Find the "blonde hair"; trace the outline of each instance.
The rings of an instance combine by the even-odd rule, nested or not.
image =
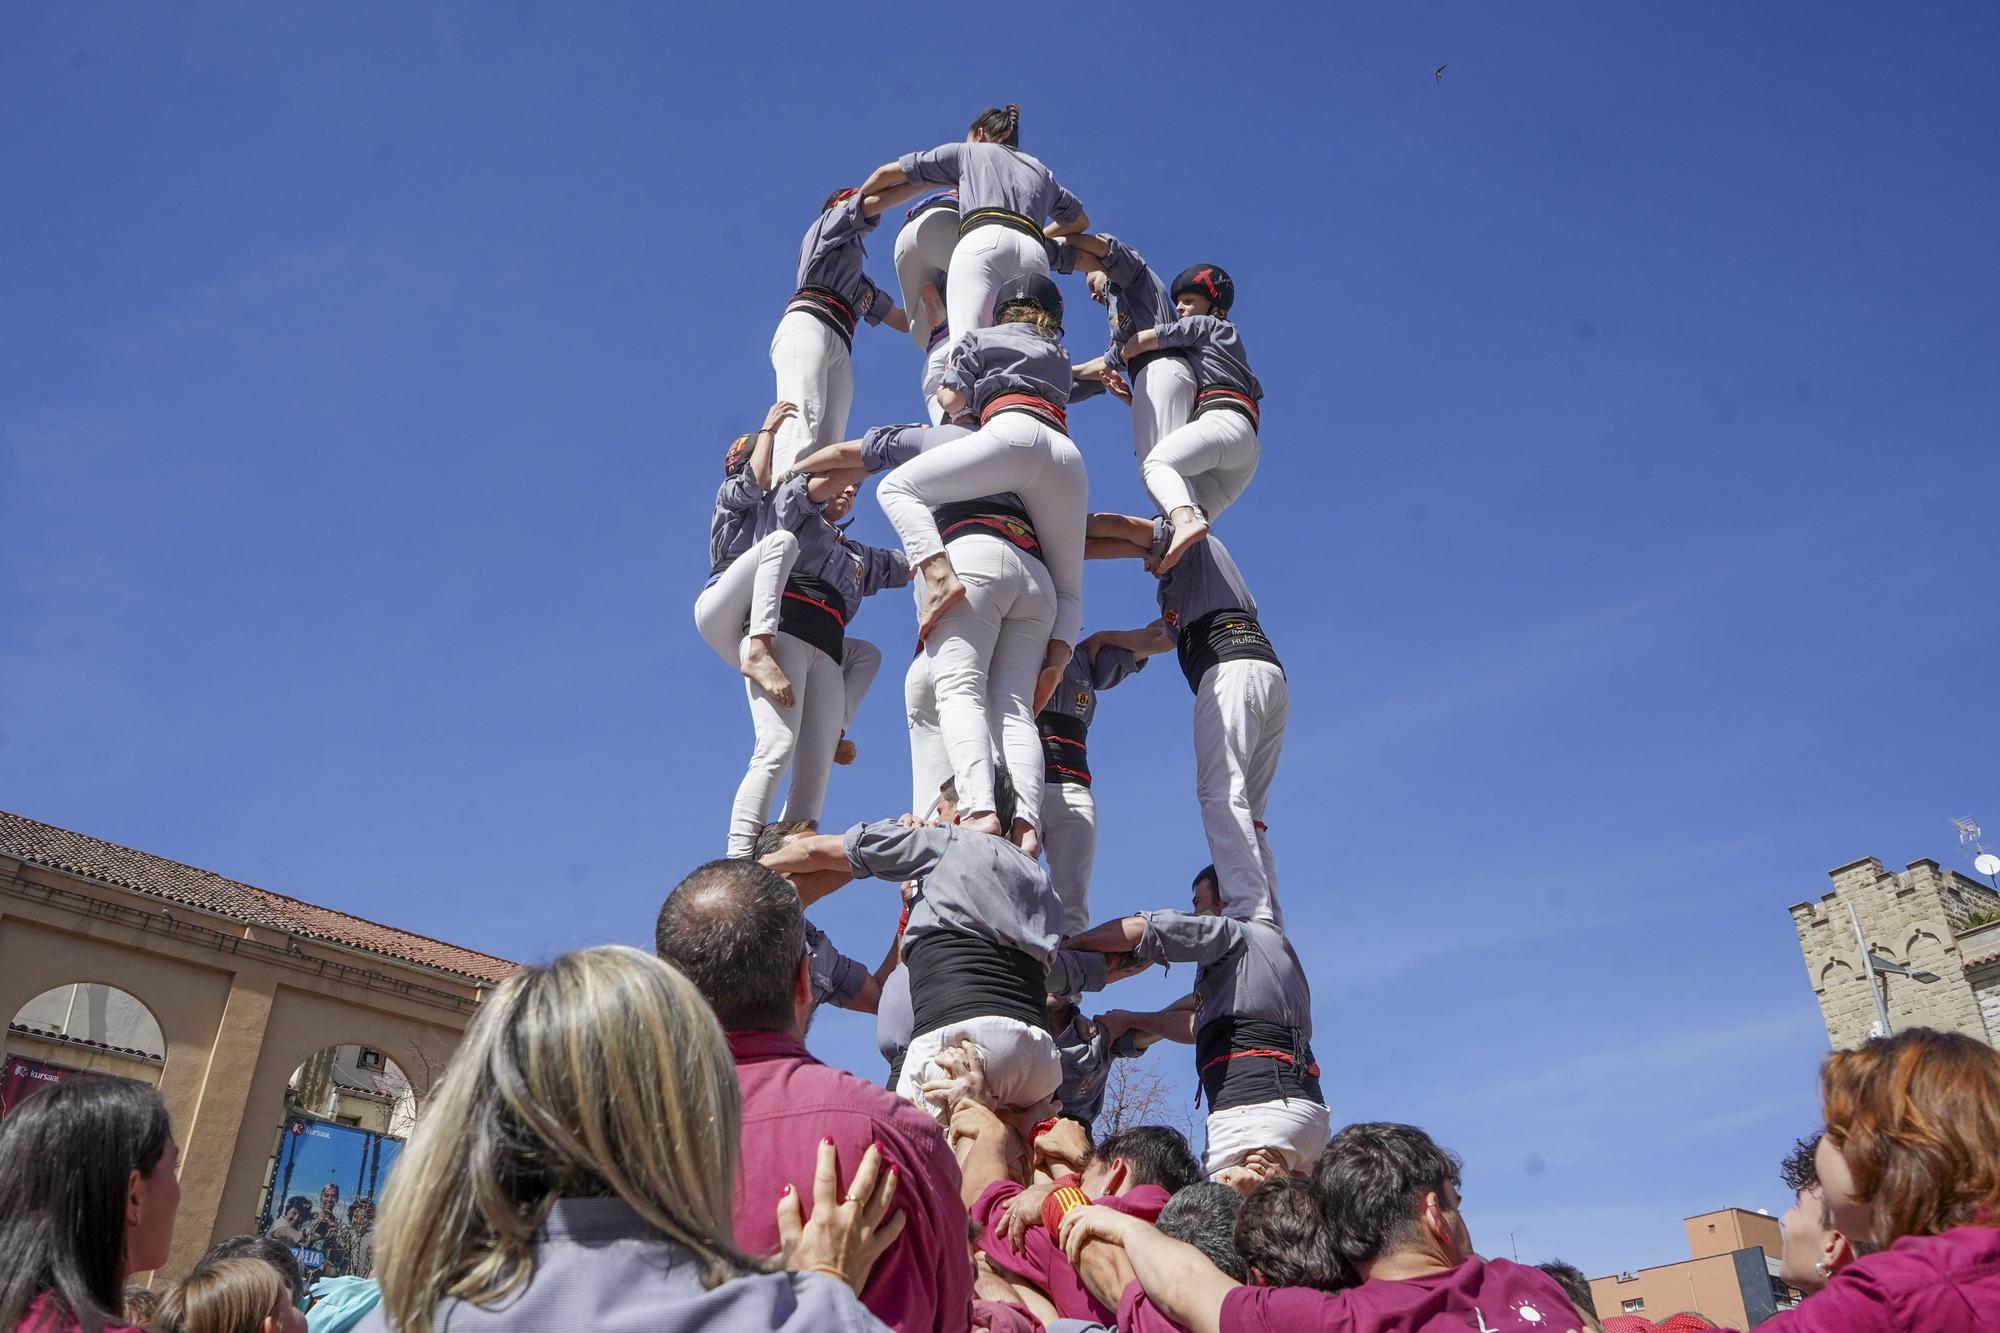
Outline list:
[[[258,1333],[266,1319],[274,1316],[288,1294],[286,1277],[267,1261],[247,1256],[218,1261],[198,1268],[170,1289],[159,1303],[155,1318],[159,1326],[181,1333]]]
[[[628,946],[603,946],[570,953],[513,977],[486,998],[399,1162],[380,1209],[376,1271],[388,1324],[404,1333],[429,1333],[437,1304],[454,1296],[482,1306],[502,1301],[533,1275],[535,1236],[556,1201],[568,1197],[618,1197],[669,1241],[694,1251],[708,1286],[765,1266],[745,1258],[732,1241],[732,1193],[738,1153],[739,1101],[735,1069],[719,1025],[695,986],[669,964]]]
[[[1046,337],[1058,338],[1063,330],[1057,317],[1037,306],[1024,302],[1011,302],[995,313],[997,324],[1022,323],[1030,324]]]

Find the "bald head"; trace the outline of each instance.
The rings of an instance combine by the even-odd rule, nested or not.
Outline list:
[[[707,862],[688,875],[667,897],[657,918],[655,943],[659,956],[681,970],[706,997],[725,1031],[792,1031],[798,1022],[792,995],[799,964],[805,952],[805,921],[797,894],[782,876],[753,860],[726,859]]]

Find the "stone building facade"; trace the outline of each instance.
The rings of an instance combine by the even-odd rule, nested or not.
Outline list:
[[[2000,910],[2000,893],[1931,860],[1918,860],[1899,873],[1889,872],[1876,858],[1865,858],[1832,870],[1832,892],[1790,908],[1811,986],[1817,995],[1831,1044],[1836,1050],[1856,1047],[1870,1037],[1879,1018],[1848,911],[1851,906],[1870,951],[1880,959],[1938,977],[1934,983],[1894,974],[1877,974],[1893,1029],[1921,1026],[1965,1033],[1992,1044],[2000,1034],[2000,922],[1980,924],[1980,918]]]

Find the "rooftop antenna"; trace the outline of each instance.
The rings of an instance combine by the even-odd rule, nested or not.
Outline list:
[[[1987,877],[1995,891],[2000,893],[2000,857],[1986,850],[1981,840],[1982,830],[1977,821],[1969,817],[1951,819],[1951,823],[1957,832],[1961,850],[1971,852],[1972,864],[1976,872]]]

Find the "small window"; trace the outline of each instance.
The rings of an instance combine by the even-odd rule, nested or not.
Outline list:
[[[1622,1306],[1623,1313],[1630,1314],[1643,1312],[1645,1304],[1643,1298],[1631,1298],[1623,1301]]]
[[[383,1064],[383,1056],[377,1051],[364,1047],[359,1049],[357,1067],[363,1069],[380,1070]]]

